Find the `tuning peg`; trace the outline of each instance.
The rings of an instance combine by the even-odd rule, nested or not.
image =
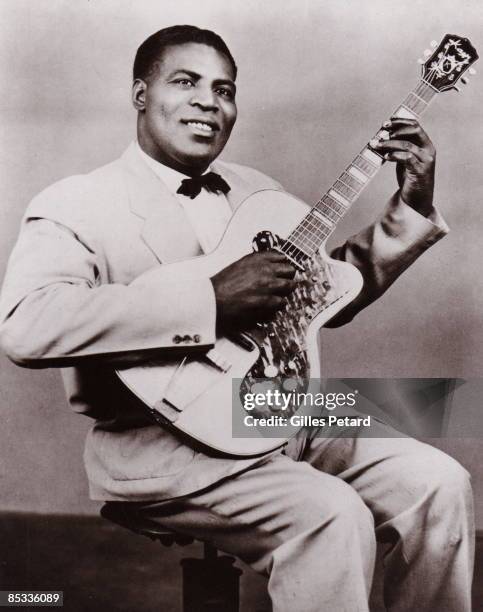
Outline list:
[[[470,75],[475,75],[477,71],[475,70],[477,69],[471,68],[470,68],[468,72],[469,72]]]
[[[429,57],[432,53],[433,52],[429,49],[425,49],[424,52],[424,56]]]
[[[421,58],[420,57],[417,61],[418,63],[422,65],[423,64],[425,63],[425,60]]]
[[[461,79],[461,83],[466,84],[464,85],[468,84],[469,80],[467,77],[462,77]]]
[[[433,48],[435,48],[438,44],[436,40],[432,40],[430,43],[430,46]]]
[[[453,85],[453,89],[457,91],[457,92],[461,92],[461,88],[460,87],[455,85],[454,87]]]

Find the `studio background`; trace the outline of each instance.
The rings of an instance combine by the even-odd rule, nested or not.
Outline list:
[[[135,113],[130,104],[131,65],[138,45],[154,30],[181,22],[214,29],[225,39],[238,64],[238,122],[222,158],[252,166],[278,179],[289,191],[313,204],[417,82],[420,70],[416,61],[432,39],[439,40],[446,32],[467,36],[483,54],[483,5],[478,1],[428,0],[287,0],[282,3],[263,3],[252,0],[159,1],[109,0],[0,0],[0,70],[4,89],[0,102],[2,200],[0,204],[0,277],[18,233],[19,221],[30,199],[49,184],[66,176],[86,172],[119,156],[135,136]],[[480,377],[483,360],[483,278],[481,273],[483,212],[481,179],[483,122],[483,82],[477,75],[463,94],[450,93],[439,96],[422,122],[438,149],[436,202],[453,231],[421,257],[378,302],[358,316],[350,325],[322,333],[325,377]],[[17,368],[1,355],[0,366],[0,510],[97,514],[99,505],[89,500],[82,462],[83,440],[91,421],[69,412],[57,370],[34,371]],[[457,392],[449,425],[450,439],[433,442],[460,460],[473,475],[477,508],[477,526],[483,529],[483,501],[481,399],[463,385]],[[341,224],[332,241],[333,246],[374,219],[396,187],[394,167],[385,167]]]

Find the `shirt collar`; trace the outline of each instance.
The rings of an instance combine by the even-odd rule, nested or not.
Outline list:
[[[182,180],[190,177],[173,169],[159,162],[144,152],[138,142],[136,140],[136,147],[141,157],[155,173],[165,184],[168,189],[171,193],[176,194],[179,187],[180,187]],[[210,166],[205,173],[210,172],[212,167]]]

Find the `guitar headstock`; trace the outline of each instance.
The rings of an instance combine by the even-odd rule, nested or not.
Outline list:
[[[455,85],[478,58],[478,54],[468,39],[456,35],[446,34],[438,46],[437,42],[431,44],[436,47],[432,53],[427,51],[430,56],[423,64],[422,69],[422,77],[424,81],[428,83],[439,92],[446,91],[450,89],[458,89]],[[474,72],[470,69],[470,73]]]

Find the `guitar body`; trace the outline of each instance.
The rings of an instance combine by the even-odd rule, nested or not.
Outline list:
[[[276,388],[287,389],[284,385],[289,379],[293,389],[304,390],[311,375],[315,378],[321,376],[317,344],[317,332],[324,324],[355,298],[362,288],[362,276],[352,264],[331,259],[321,247],[297,272],[298,287],[285,301],[285,307],[279,310],[270,322],[247,329],[242,338],[218,337],[214,348],[203,358],[165,359],[117,372],[124,384],[143,401],[157,420],[220,452],[241,457],[262,454],[283,445],[287,438],[265,438],[262,431],[252,428],[251,438],[232,437],[234,380],[240,381],[238,393],[243,397],[245,393],[255,391],[261,379],[270,381]],[[235,213],[217,249],[212,254],[161,266],[166,279],[176,278],[178,282],[189,284],[192,279],[211,276],[254,250],[254,243],[268,243],[267,248],[276,246],[279,238],[283,240],[307,213],[309,207],[300,200],[281,191],[262,190],[247,198]]]

